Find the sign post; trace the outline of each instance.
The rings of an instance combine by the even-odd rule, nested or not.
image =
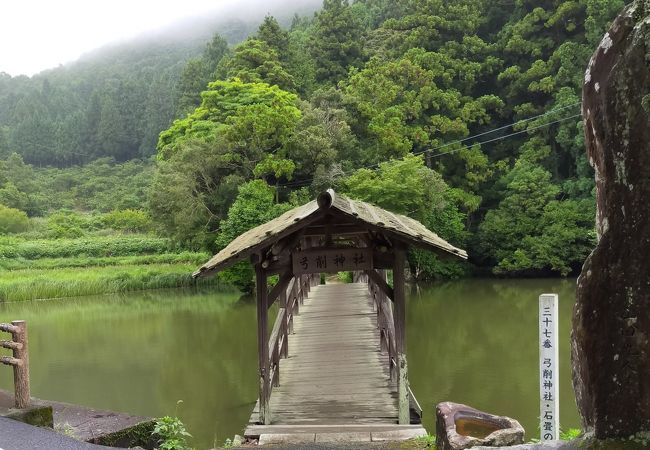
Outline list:
[[[539,335],[540,357],[540,427],[541,441],[551,441],[559,439],[559,362],[558,331],[558,294],[542,294],[539,298]]]

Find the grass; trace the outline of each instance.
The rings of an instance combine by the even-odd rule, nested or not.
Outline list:
[[[98,257],[77,256],[68,258],[47,258],[35,259],[13,258],[0,258],[0,269],[10,270],[43,269],[75,268],[98,267],[132,265],[144,265],[165,264],[188,263],[198,265],[208,260],[210,256],[208,253],[196,252],[181,252],[179,253],[168,253],[149,255],[141,255]]]
[[[82,270],[75,268],[22,270],[5,272],[0,277],[0,301],[20,301],[50,298],[57,298],[152,289],[194,286],[201,285],[217,284],[219,280],[215,277],[206,279],[194,280],[191,276],[192,271],[196,269],[196,264],[188,263],[168,264],[128,265],[89,268]]]
[[[174,251],[168,239],[142,234],[113,234],[71,239],[29,239],[19,236],[0,236],[0,302],[15,302],[38,299],[59,298],[143,290],[219,284],[217,278],[194,280],[190,275],[199,265],[207,260],[210,255],[204,252]]]
[[[576,439],[582,435],[582,431],[579,429],[574,428],[570,428],[570,429],[560,431],[560,440],[569,441]]]
[[[421,450],[425,449],[434,450],[436,449],[436,435],[427,434],[427,435],[397,443],[394,447],[390,448],[395,448],[401,450]]]

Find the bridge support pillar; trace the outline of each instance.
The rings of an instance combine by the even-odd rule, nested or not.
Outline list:
[[[396,243],[393,273],[394,307],[395,311],[394,315],[397,358],[398,404],[398,416],[399,424],[407,425],[410,424],[408,377],[408,372],[406,356],[405,307],[405,262],[406,250],[404,246]]]
[[[270,374],[268,344],[267,338],[268,334],[268,298],[267,275],[261,264],[258,262],[255,263],[256,283],[257,309],[258,354],[259,372],[259,423],[267,425],[271,423],[271,414],[269,402],[270,398],[270,393],[269,378]]]

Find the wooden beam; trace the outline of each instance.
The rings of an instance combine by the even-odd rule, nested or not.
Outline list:
[[[364,227],[357,224],[333,224],[330,231],[332,235],[337,236],[362,234],[367,233],[367,228]],[[327,233],[327,227],[324,225],[315,225],[307,228],[305,232],[305,236],[325,236]]]
[[[305,233],[306,228],[304,228],[299,230],[293,234],[288,236],[281,239],[277,242],[271,247],[271,254],[277,256],[286,251],[291,251],[300,241]]]
[[[399,424],[404,425],[410,423],[409,399],[408,390],[408,372],[406,356],[405,310],[405,267],[406,251],[405,246],[397,244],[394,249],[395,256],[393,272],[394,305],[395,335],[397,355],[398,385]]]
[[[409,246],[421,248],[434,253],[443,260],[452,260],[465,259],[455,252],[446,250],[438,247],[425,241],[401,234],[393,227],[388,228],[372,224],[359,219],[355,220],[354,216],[335,210],[330,210],[328,213],[345,221],[352,221],[365,227],[370,231],[376,232],[378,236],[383,236],[387,242],[388,246],[401,242],[408,243]]]
[[[388,269],[392,270],[394,263],[394,253],[382,253],[374,251],[373,254],[373,264],[375,269]]]
[[[377,273],[373,268],[369,270],[365,270],[365,272],[377,285],[387,296],[390,300],[394,301],[394,290],[387,283],[384,278]]]
[[[331,247],[332,245],[332,222],[333,218],[331,215],[326,216],[325,233],[325,246],[327,247]]]
[[[268,336],[268,298],[267,275],[260,263],[255,265],[256,281],[257,311],[258,354],[259,376],[259,403],[260,407],[259,416],[260,423],[267,425],[271,423],[270,400],[268,376],[269,378],[269,368],[268,364],[269,360],[267,336]]]
[[[265,270],[268,276],[275,275],[280,275],[286,271],[291,269],[291,260],[284,259],[282,260],[271,263]]]
[[[276,284],[268,295],[268,308],[271,307],[282,292],[286,292],[286,289],[290,282],[293,277],[293,273],[290,268],[282,274],[279,279],[277,284]]]

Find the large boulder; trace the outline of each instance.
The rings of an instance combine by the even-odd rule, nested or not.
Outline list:
[[[573,379],[579,409],[585,428],[593,430],[597,438],[626,437],[643,430],[650,430],[650,106],[650,0],[636,0],[616,19],[593,56],[586,71],[583,92],[583,112],[588,156],[595,171],[597,194],[597,211],[596,226],[599,237],[598,245],[586,261],[578,281],[577,302],[574,310],[572,340]]]

